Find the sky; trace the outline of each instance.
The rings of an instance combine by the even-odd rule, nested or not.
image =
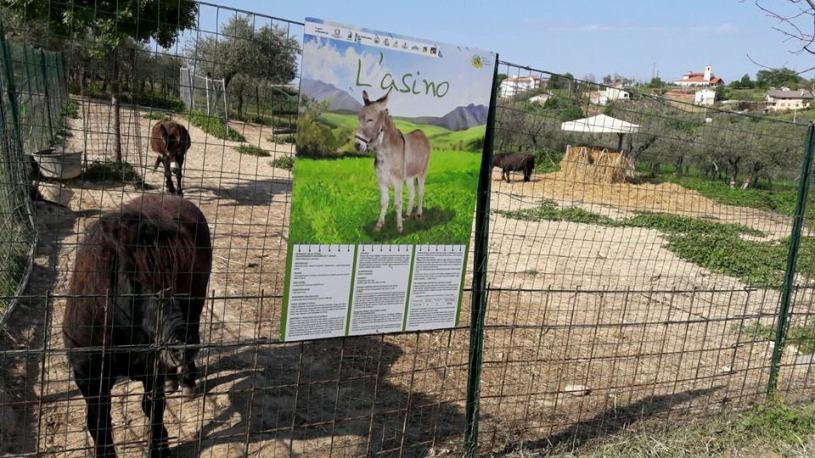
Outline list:
[[[752,0],[687,0],[679,4],[662,0],[587,0],[571,2],[551,0],[416,0],[398,3],[386,0],[299,0],[295,1],[263,0],[208,0],[221,5],[301,22],[306,17],[313,17],[442,42],[462,45],[498,52],[501,60],[556,73],[570,72],[579,78],[591,73],[599,81],[603,75],[615,73],[647,81],[655,73],[665,80],[674,80],[689,70],[702,71],[705,65],[712,65],[714,73],[729,82],[748,72],[752,77],[763,65],[773,67],[786,66],[800,71],[815,65],[815,55],[794,53],[798,48],[773,28],[778,22],[759,9]],[[201,7],[201,28],[211,29],[231,13],[227,10]],[[762,0],[762,4],[771,9],[791,11],[787,0]],[[302,33],[302,29],[292,28],[293,33]],[[803,76],[813,77],[813,71]]]
[[[363,90],[367,91],[372,101],[389,92],[388,107],[392,115],[406,117],[431,116],[443,116],[457,107],[471,104],[488,106],[491,92],[493,55],[482,54],[478,51],[452,46],[444,48],[443,56],[433,56],[380,46],[374,46],[369,42],[356,43],[342,39],[305,35],[301,78],[322,81],[346,92],[359,102],[363,99]],[[473,53],[478,53],[483,64],[477,67],[472,64]],[[433,46],[435,42],[415,42],[416,44]],[[386,38],[403,40],[401,35],[392,35]],[[334,25],[326,25],[327,29],[334,29]]]

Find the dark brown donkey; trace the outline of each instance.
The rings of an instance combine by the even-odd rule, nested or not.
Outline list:
[[[143,383],[142,409],[151,421],[149,447],[151,457],[168,455],[167,431],[163,424],[165,401],[165,381],[172,389],[177,386],[179,368],[185,394],[193,394],[196,369],[193,361],[200,343],[199,321],[204,302],[212,264],[210,233],[205,217],[195,205],[176,196],[146,195],[127,203],[119,210],[105,214],[87,228],[85,236],[78,249],[63,321],[63,337],[75,381],[86,402],[87,427],[94,441],[96,456],[115,457],[111,428],[111,390],[118,376]]]
[[[506,182],[510,182],[510,172],[517,171],[523,171],[524,178],[524,182],[529,182],[535,166],[535,159],[533,155],[526,153],[498,153],[493,155],[493,167],[498,167],[502,169],[502,177]]]
[[[191,140],[188,131],[183,125],[171,120],[165,119],[157,123],[152,127],[150,144],[153,151],[159,154],[154,166],[154,172],[160,164],[164,164],[164,174],[168,191],[172,194],[176,193],[172,180],[171,174],[175,174],[178,185],[177,195],[182,195],[182,168],[186,152],[191,146]]]

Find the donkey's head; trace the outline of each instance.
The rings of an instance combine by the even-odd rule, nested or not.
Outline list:
[[[183,313],[176,299],[169,290],[142,296],[141,301],[144,314],[142,324],[143,329],[152,343],[157,343],[160,348],[158,355],[161,362],[169,369],[174,369],[184,365],[186,352],[184,346],[187,342],[185,321]]]
[[[363,91],[363,99],[364,105],[360,110],[358,118],[358,126],[355,133],[355,148],[359,151],[365,151],[370,147],[375,148],[381,141],[385,125],[385,119],[388,115],[387,105],[388,97],[387,93],[375,101],[371,101],[368,96],[367,91]]]

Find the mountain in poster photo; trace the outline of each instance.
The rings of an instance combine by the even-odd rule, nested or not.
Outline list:
[[[484,105],[470,104],[466,106],[460,106],[441,117],[417,117],[411,118],[403,117],[399,118],[421,124],[426,124],[439,126],[452,131],[465,130],[474,126],[486,124],[488,108]],[[356,114],[363,105],[356,100],[347,92],[338,88],[334,85],[311,79],[303,79],[300,88],[301,92],[310,99],[320,102],[328,100],[329,104],[327,108],[328,112],[346,112]]]

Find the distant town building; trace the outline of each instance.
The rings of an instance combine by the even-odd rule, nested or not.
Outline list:
[[[715,101],[716,95],[715,91],[711,89],[702,89],[696,91],[694,95],[694,104],[702,106],[713,106]]]
[[[532,97],[527,100],[531,103],[536,103],[542,106],[551,98],[551,94],[547,93],[542,93],[544,94],[539,94]]]
[[[500,85],[500,93],[501,97],[511,97],[517,94],[540,88],[545,87],[548,80],[540,77],[530,76],[509,76],[502,81]]]
[[[808,90],[790,90],[786,88],[776,90],[771,90],[766,93],[765,98],[768,111],[782,111],[806,109],[810,108],[813,98],[813,92]]]
[[[724,80],[717,76],[712,71],[712,66],[709,65],[705,67],[704,72],[694,72],[690,71],[687,73],[679,80],[674,81],[674,84],[683,87],[694,87],[717,86],[724,84]]]
[[[623,90],[621,86],[619,87],[607,87],[602,90],[592,92],[590,96],[590,101],[592,104],[604,106],[615,101],[625,101],[630,100],[630,92]]]

